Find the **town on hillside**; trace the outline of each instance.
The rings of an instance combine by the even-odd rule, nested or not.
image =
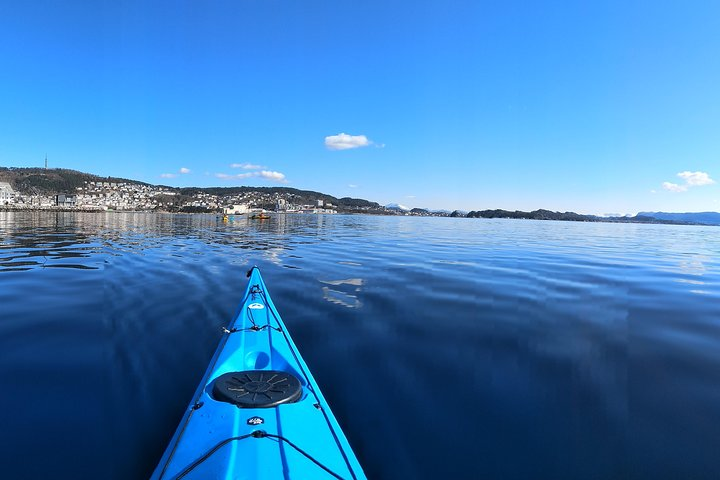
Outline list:
[[[343,198],[339,199],[324,194],[283,187],[180,188],[147,184],[130,180],[97,177],[92,175],[61,169],[26,169],[0,168],[0,210],[73,210],[90,212],[111,211],[139,211],[241,214],[259,211],[273,211],[281,213],[311,213],[316,214],[361,213],[388,215],[433,215],[424,209],[406,210],[384,206],[362,199]]]

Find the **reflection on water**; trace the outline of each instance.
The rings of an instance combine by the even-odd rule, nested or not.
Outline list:
[[[639,478],[716,478],[720,467],[720,402],[717,373],[720,367],[720,238],[715,227],[604,224],[439,218],[275,215],[264,222],[239,216],[227,224],[214,216],[131,213],[0,212],[0,381],[5,401],[0,413],[0,463],[6,478],[82,478],[147,478],[169,440],[245,287],[245,270],[259,264],[275,302],[370,478]]]
[[[361,287],[363,284],[363,280],[359,278],[352,278],[341,280],[322,280],[320,282],[337,288],[332,289],[328,287],[322,287],[324,299],[330,302],[350,308],[358,308],[363,305],[358,298],[357,293],[361,291]],[[345,286],[351,287],[345,290],[341,289]]]
[[[28,270],[34,268],[60,268],[93,269],[99,268],[95,262],[87,261],[100,251],[100,244],[75,223],[75,215],[61,212],[44,214],[38,213],[0,212],[0,272]]]
[[[166,246],[168,239],[173,238],[178,252],[190,241],[201,241],[209,245],[221,245],[243,250],[262,251],[265,260],[282,266],[284,253],[293,248],[285,241],[287,236],[298,235],[308,238],[325,235],[323,216],[313,216],[314,222],[298,222],[298,216],[288,215],[275,215],[272,221],[258,221],[245,216],[237,216],[232,223],[223,223],[217,215],[182,215],[139,213],[12,212],[0,212],[0,272],[52,267],[79,268],[102,268],[103,259],[95,255],[115,255],[125,252],[136,252]],[[71,262],[74,257],[95,260],[90,262]]]

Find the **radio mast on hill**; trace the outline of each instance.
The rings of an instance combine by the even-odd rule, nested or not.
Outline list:
[[[48,162],[47,155],[46,153],[45,160],[45,169],[48,169]]]

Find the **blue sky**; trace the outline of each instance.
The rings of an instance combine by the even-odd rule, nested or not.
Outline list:
[[[47,152],[49,165],[176,186],[280,185],[415,207],[474,210],[490,208],[571,210],[584,213],[634,213],[641,210],[720,211],[720,126],[720,2],[605,1],[601,2],[517,1],[229,1],[224,2],[138,1],[38,1],[30,2],[0,1],[0,166],[41,166]]]

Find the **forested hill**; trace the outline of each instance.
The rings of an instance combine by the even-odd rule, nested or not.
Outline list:
[[[114,177],[104,177],[68,169],[57,169],[0,167],[0,182],[8,182],[16,192],[25,194],[38,195],[53,195],[63,193],[74,193],[78,187],[84,186],[86,182],[105,182],[150,185],[139,181]],[[297,204],[313,204],[319,200],[348,209],[359,208],[381,208],[378,203],[366,200],[347,197],[339,198],[323,193],[286,187],[250,187],[246,186],[228,187],[195,187],[179,188],[162,186],[166,189],[176,191],[181,195],[191,196],[200,193],[222,196],[231,196],[243,193],[254,192],[272,194],[277,194],[283,197],[292,197]]]
[[[7,167],[0,167],[0,182],[8,182],[15,191],[26,194],[37,194],[51,195],[62,193],[73,193],[77,187],[83,187],[87,181],[98,181],[122,183],[144,184],[143,182],[113,177],[101,177],[92,174],[66,169],[23,168]]]

